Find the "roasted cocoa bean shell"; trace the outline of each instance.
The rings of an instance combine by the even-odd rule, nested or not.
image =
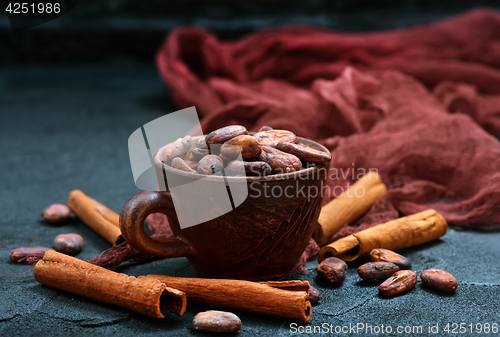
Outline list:
[[[39,254],[43,256],[47,251],[52,251],[55,249],[44,247],[19,247],[21,248],[16,248],[11,250],[9,257],[12,261],[18,262],[22,259],[30,255]]]
[[[388,262],[371,262],[361,265],[358,269],[358,273],[361,278],[366,281],[373,282],[381,282],[385,280],[399,270],[398,266],[392,263]]]
[[[417,281],[417,274],[415,271],[407,270],[400,270],[395,273],[385,281],[379,285],[379,293],[386,296],[393,296],[410,290],[416,285]]]
[[[250,160],[258,157],[261,151],[261,146],[259,142],[255,137],[248,135],[240,135],[229,140],[222,145],[220,151],[220,155],[224,157],[224,159],[229,160],[234,160],[241,154],[243,160]]]
[[[205,142],[211,150],[210,145],[215,144],[222,144],[235,137],[242,135],[248,135],[248,130],[244,127],[240,125],[233,125],[221,128],[210,133],[205,137]]]
[[[41,215],[45,221],[49,222],[50,223],[59,223],[67,221],[71,216],[71,211],[67,205],[61,204],[53,204],[47,208],[42,211]]]
[[[307,300],[312,304],[310,305],[314,305],[321,299],[321,295],[320,293],[317,289],[312,286],[310,286],[310,292],[308,298],[307,296]]]
[[[208,149],[204,148],[194,148],[191,152],[194,160],[198,161],[202,158],[210,154]]]
[[[411,264],[409,260],[405,257],[397,253],[387,249],[380,248],[376,248],[371,251],[369,255],[372,262],[390,262],[397,265],[400,270],[404,270],[411,269]]]
[[[305,145],[301,144],[296,144],[288,142],[279,142],[276,146],[276,148],[284,152],[292,154],[296,156],[304,162],[314,163],[319,165],[328,163],[331,159],[330,154],[317,150]]]
[[[159,158],[164,164],[170,165],[171,161],[175,158],[180,157],[185,158],[183,157],[187,154],[191,147],[191,136],[188,135],[183,138],[178,138],[175,142],[171,143],[160,149]]]
[[[318,277],[322,279],[327,280],[333,283],[338,283],[344,280],[346,272],[348,268],[347,264],[342,260],[338,258],[334,257],[329,257],[321,262],[317,268],[317,273]]]
[[[67,234],[61,234],[55,237],[54,242],[54,247],[56,251],[72,256],[76,255],[81,252],[84,244],[84,238],[78,234],[72,233]]]
[[[174,158],[171,163],[171,165],[172,167],[182,171],[193,173],[196,173],[196,171],[182,159],[180,158]]]
[[[275,147],[279,142],[283,142],[296,143],[297,141],[297,136],[293,132],[285,130],[270,130],[268,131],[263,131],[255,133],[254,136],[260,143],[261,145],[266,146]]]
[[[241,321],[239,317],[233,313],[215,310],[209,310],[211,311],[202,312],[198,313],[194,318],[192,324],[194,329],[201,331],[221,333],[235,332],[241,329]]]
[[[251,162],[247,162],[237,160],[229,162],[225,169],[228,170],[233,174],[236,175],[241,175],[260,176],[264,176],[269,175],[272,171],[270,165],[265,162],[259,161]]]
[[[258,131],[258,132],[267,131],[273,130],[273,128],[269,126],[262,126]]]
[[[458,283],[454,276],[448,272],[440,269],[433,268],[425,270],[421,273],[420,277],[424,284],[434,289],[446,292],[451,292],[457,290]]]
[[[223,167],[224,166],[223,162],[221,158],[215,155],[207,155],[200,160],[197,167],[197,172],[201,174],[210,175],[220,171]]]
[[[274,173],[280,174],[281,173],[286,173],[298,171],[302,169],[302,164],[299,158],[291,154],[286,153],[269,146],[262,146],[262,150],[259,157],[261,161],[268,163],[272,169]]]

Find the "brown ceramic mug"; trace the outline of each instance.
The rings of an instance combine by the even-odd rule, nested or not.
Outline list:
[[[288,274],[294,270],[316,227],[330,163],[295,172],[258,177],[238,177],[202,176],[208,181],[201,190],[196,190],[196,194],[210,198],[211,192],[211,184],[221,184],[221,179],[226,179],[231,184],[244,184],[249,191],[248,196],[242,203],[228,213],[191,227],[181,228],[166,178],[167,192],[147,191],[136,194],[126,203],[120,215],[120,226],[123,237],[133,247],[141,251],[160,257],[186,257],[196,272],[205,277],[216,278],[231,278],[251,280],[274,279]],[[154,238],[147,235],[144,229],[144,221],[151,213],[163,213],[167,215],[174,237],[168,238]],[[181,171],[164,164],[159,158],[160,149],[154,157],[154,164],[183,183],[194,182],[203,175]],[[324,152],[330,153],[325,147],[313,141],[299,137],[298,142]],[[177,200],[177,204],[190,201],[188,200]]]

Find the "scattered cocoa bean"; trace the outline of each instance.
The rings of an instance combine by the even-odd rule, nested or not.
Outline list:
[[[209,149],[203,148],[194,148],[191,153],[192,153],[193,159],[198,161],[199,160],[205,156],[209,155],[210,154],[208,150]]]
[[[261,161],[268,163],[272,169],[274,173],[286,173],[298,171],[302,169],[302,164],[299,158],[291,154],[286,153],[269,146],[262,146],[262,150],[259,157]]]
[[[67,221],[71,216],[71,211],[68,206],[67,206],[63,204],[53,204],[47,208],[42,211],[41,215],[45,221],[46,221],[50,223],[59,223]]]
[[[84,242],[83,237],[78,234],[70,233],[68,234],[61,234],[55,237],[54,242],[54,247],[56,251],[69,255],[73,256],[78,254],[82,250]]]
[[[172,160],[171,165],[172,167],[183,171],[192,173],[196,173],[196,171],[189,166],[184,160],[178,157]]]
[[[262,131],[254,134],[254,137],[259,141],[261,145],[266,146],[275,147],[280,142],[284,142],[297,143],[297,136],[293,132],[285,130],[270,130],[268,131]]]
[[[338,258],[334,257],[329,257],[321,262],[317,268],[317,273],[318,277],[329,281],[334,283],[338,283],[342,281],[345,277],[346,271],[348,268],[347,264],[342,260]]]
[[[399,267],[393,263],[387,262],[371,262],[361,265],[358,269],[358,273],[361,278],[366,281],[375,282],[380,282],[385,280],[392,275],[398,271],[399,271]]]
[[[43,247],[19,247],[21,248],[16,248],[10,251],[9,258],[13,261],[18,262],[22,259],[30,255],[38,254],[42,254],[55,249]]]
[[[185,158],[183,157],[187,154],[191,147],[191,136],[188,135],[183,138],[180,138],[164,147],[160,149],[159,157],[162,162],[170,166],[171,161],[175,158],[180,157]]]
[[[404,270],[411,269],[411,264],[409,260],[405,257],[397,253],[387,249],[380,248],[376,248],[371,251],[369,255],[372,262],[390,262],[396,264],[400,270]]]
[[[233,313],[215,310],[211,310],[209,311],[201,312],[196,315],[193,320],[193,325],[194,329],[202,331],[222,333],[227,332],[235,332],[241,329],[241,321],[239,317]]]
[[[450,292],[457,290],[458,283],[453,275],[445,271],[440,269],[433,268],[425,270],[421,273],[420,278],[422,279],[423,283],[430,287],[441,291]]]
[[[210,133],[205,137],[205,142],[209,147],[211,149],[210,145],[215,144],[222,144],[235,137],[242,135],[248,135],[248,132],[246,128],[240,125],[233,125],[221,128]]]
[[[223,162],[221,158],[215,155],[207,155],[200,160],[198,164],[197,171],[201,174],[210,175],[222,170],[223,166],[224,166]]]
[[[389,278],[379,285],[379,291],[381,295],[391,296],[405,292],[411,289],[416,286],[417,280],[417,274],[415,271],[407,270],[400,270],[395,273]]]
[[[310,292],[308,297],[307,298],[308,301],[313,305],[314,305],[321,299],[321,295],[319,291],[315,288],[311,286],[310,287]]]
[[[267,131],[273,130],[273,128],[269,126],[262,126],[258,131],[258,132]]]
[[[237,158],[241,153],[242,160],[250,160],[258,157],[261,151],[261,146],[259,142],[255,137],[248,135],[240,135],[229,140],[222,145],[220,151],[221,156],[223,156],[228,160],[233,160]]]
[[[276,146],[276,148],[284,152],[292,154],[296,156],[300,159],[305,162],[314,163],[319,165],[328,163],[331,159],[330,154],[314,149],[308,146],[304,146],[303,144],[296,144],[288,142],[279,142]]]

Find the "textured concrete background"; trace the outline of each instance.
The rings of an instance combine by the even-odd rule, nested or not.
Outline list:
[[[70,190],[78,188],[118,212],[126,201],[139,190],[134,185],[129,163],[127,144],[128,136],[138,127],[176,108],[169,99],[153,65],[102,65],[44,66],[30,65],[0,68],[0,159],[0,239],[7,245],[25,245],[32,239],[37,240],[32,245],[51,246],[56,234],[73,232],[82,234],[86,245],[77,258],[90,259],[109,247],[106,242],[77,219],[63,225],[51,225],[40,221],[39,215],[42,209],[55,202],[64,203]],[[410,293],[393,298],[381,298],[376,286],[362,281],[357,275],[357,264],[351,264],[343,285],[331,285],[315,280],[315,274],[292,275],[290,279],[306,279],[320,291],[323,297],[313,309],[311,323],[298,326],[318,326],[324,323],[340,326],[364,324],[391,326],[395,331],[398,326],[423,326],[423,335],[428,335],[428,325],[439,324],[441,337],[447,323],[500,323],[500,272],[498,268],[500,232],[484,233],[451,229],[441,240],[401,252],[409,258],[417,272],[432,267],[441,268],[452,273],[460,283],[455,294],[442,294],[424,287],[420,281]],[[187,311],[182,318],[166,312],[166,318],[155,320],[121,308],[95,302],[38,284],[31,273],[20,276],[9,276],[0,280],[0,336],[62,335],[121,335],[125,336],[164,335],[173,336],[200,335],[190,327],[194,314],[211,308],[189,303]],[[287,320],[236,311],[244,323],[239,335],[275,336],[294,335]],[[196,277],[195,273],[183,257],[139,265],[127,264],[116,270],[135,276],[151,273]],[[0,248],[0,275],[29,271],[33,266],[16,264],[8,259],[9,249]],[[313,272],[318,263],[312,260],[306,267]],[[461,336],[476,335],[469,332]]]

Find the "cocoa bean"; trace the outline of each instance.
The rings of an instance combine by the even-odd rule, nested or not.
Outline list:
[[[188,151],[188,153],[183,157],[177,157],[183,159],[185,161],[194,161],[195,159],[192,153],[192,151]]]
[[[295,144],[287,142],[279,142],[276,146],[276,148],[284,152],[292,154],[296,156],[304,162],[319,164],[319,165],[328,163],[331,159],[330,153],[326,153],[301,144]]]
[[[185,158],[183,157],[187,154],[191,147],[191,136],[188,135],[183,138],[180,138],[173,142],[165,146],[159,150],[159,158],[164,164],[170,165],[171,161],[175,158],[180,157]]]
[[[197,330],[209,332],[223,333],[228,332],[235,332],[241,329],[241,321],[239,317],[233,313],[215,310],[209,310],[211,311],[200,312],[194,317],[192,325]]]
[[[255,161],[253,162],[244,162],[244,168],[247,175],[265,176],[271,174],[272,169],[268,163],[261,161]]]
[[[197,171],[201,174],[210,175],[222,170],[223,166],[224,166],[223,162],[221,158],[215,155],[207,155],[200,160],[198,164]]]
[[[390,262],[396,264],[400,270],[404,270],[411,269],[411,264],[409,260],[405,257],[397,253],[387,249],[380,248],[376,248],[371,251],[369,255],[372,262]]]
[[[267,131],[273,130],[273,128],[269,126],[262,126],[258,131],[258,132]]]
[[[18,262],[22,259],[30,255],[39,254],[43,256],[43,254],[44,254],[48,251],[55,250],[51,248],[41,247],[22,247],[11,250],[9,257],[12,261]]]
[[[334,257],[329,257],[321,262],[317,268],[317,273],[318,277],[329,281],[334,283],[338,283],[342,281],[345,277],[346,271],[348,268],[347,264],[342,260],[338,258]]]
[[[53,204],[47,208],[42,211],[41,215],[45,221],[46,221],[50,223],[59,223],[67,221],[71,216],[71,211],[68,206],[67,206],[63,204]]]
[[[261,161],[247,162],[235,160],[236,161],[229,162],[225,169],[229,171],[228,173],[234,175],[242,175],[247,174],[245,175],[260,176],[265,176],[270,174],[272,170],[270,166],[266,163]]]
[[[205,156],[209,155],[210,154],[208,150],[209,149],[203,148],[195,148],[191,151],[194,160],[198,161]]]
[[[302,164],[299,158],[291,154],[286,153],[269,146],[262,146],[262,150],[259,157],[261,161],[268,163],[272,169],[274,173],[286,173],[298,171],[302,169]]]
[[[361,278],[366,281],[375,282],[381,282],[385,280],[399,270],[398,266],[392,263],[388,262],[371,262],[361,265],[358,269],[358,273]]]
[[[198,165],[198,162],[196,161],[185,160],[184,162],[191,168],[194,170],[196,170]]]
[[[261,145],[266,146],[276,147],[279,142],[284,142],[297,143],[297,136],[293,132],[285,130],[270,130],[268,131],[262,131],[254,134],[254,137],[259,141]]]
[[[260,155],[261,150],[261,146],[259,142],[255,137],[248,135],[240,135],[229,140],[222,145],[220,151],[221,156],[228,160],[234,160],[241,154],[243,160],[250,160],[255,158]]]
[[[197,140],[195,144],[196,148],[207,149],[207,145],[205,141],[205,138],[201,138]]]
[[[387,296],[391,296],[405,292],[411,289],[416,286],[417,280],[417,274],[415,271],[407,270],[400,270],[395,273],[385,281],[379,285],[379,290],[380,294]]]
[[[233,125],[221,128],[210,133],[205,137],[205,142],[211,150],[211,144],[222,144],[235,137],[242,135],[248,135],[248,132],[246,128],[240,125]]]
[[[321,299],[321,295],[319,291],[315,288],[311,286],[310,287],[310,292],[308,297],[307,298],[308,301],[313,305],[314,305]]]
[[[196,173],[196,171],[189,166],[184,160],[178,157],[173,159],[171,165],[172,167],[183,171],[192,173]]]
[[[227,175],[232,176],[242,176],[246,175],[245,165],[249,162],[245,162],[238,160],[237,160],[229,162],[226,166],[225,171]]]
[[[69,255],[73,256],[78,254],[82,250],[84,242],[83,237],[78,234],[71,233],[69,234],[61,234],[55,237],[54,242],[54,247],[56,251]]]
[[[422,279],[423,283],[430,287],[441,291],[450,292],[457,290],[458,283],[453,275],[445,271],[440,269],[433,268],[425,270],[421,273],[420,278]]]

